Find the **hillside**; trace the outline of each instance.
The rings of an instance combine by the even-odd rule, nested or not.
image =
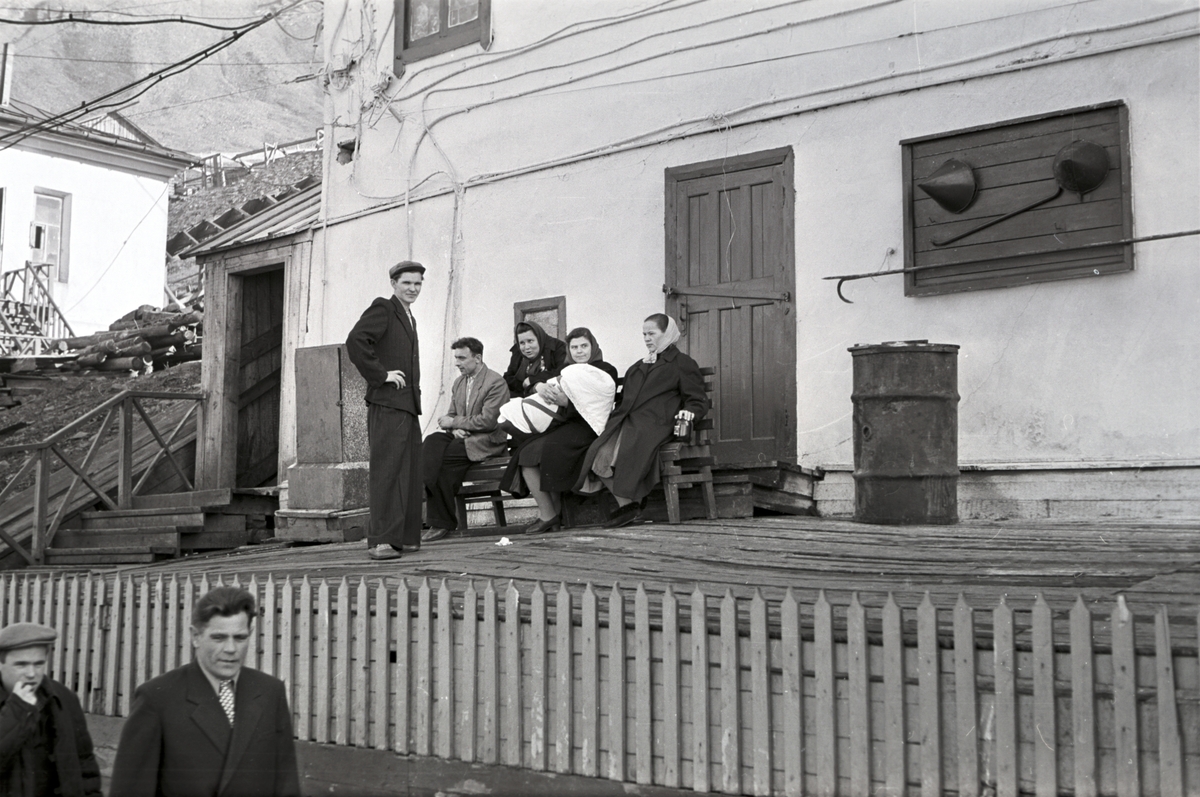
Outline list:
[[[319,78],[292,83],[293,79],[321,71],[320,34],[321,4],[314,0],[251,32],[209,60],[150,89],[122,113],[166,146],[194,153],[237,152],[312,136],[322,121],[322,91]],[[13,96],[50,111],[61,111],[101,95],[218,41],[230,33],[191,25],[172,23],[121,27],[72,24],[36,26],[0,25],[0,40],[15,45]],[[27,0],[18,6],[0,3],[0,14],[13,19],[21,13],[46,18],[55,9],[105,11],[109,20],[183,15],[225,25],[243,24],[283,4],[277,0],[177,0],[149,3],[132,0]]]

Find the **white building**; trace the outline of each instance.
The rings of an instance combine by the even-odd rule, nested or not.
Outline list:
[[[165,148],[124,120],[110,119],[93,127],[75,124],[44,126],[52,115],[15,100],[0,105],[0,266],[4,272],[24,272],[30,264],[77,335],[101,329],[126,312],[142,304],[163,305],[169,178],[192,161],[191,156]],[[36,301],[38,297],[22,293],[16,300]]]

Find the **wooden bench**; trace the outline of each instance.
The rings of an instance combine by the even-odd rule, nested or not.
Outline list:
[[[660,448],[659,457],[664,494],[667,505],[669,524],[681,523],[679,489],[699,485],[702,489],[707,519],[716,519],[717,513],[712,471],[715,460],[711,452],[710,433],[714,426],[713,418],[707,417],[694,423],[689,440],[668,442]],[[456,496],[456,503],[459,529],[467,529],[469,504],[491,503],[498,526],[507,527],[504,506],[505,501],[519,500],[501,491],[499,483],[510,461],[509,455],[498,455],[472,465],[465,474],[464,481]],[[711,403],[715,368],[703,367],[701,371]],[[623,377],[617,379],[617,392],[623,388]]]

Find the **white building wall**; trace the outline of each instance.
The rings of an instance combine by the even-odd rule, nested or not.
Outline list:
[[[341,341],[371,297],[387,292],[386,266],[410,254],[431,267],[419,306],[427,422],[436,416],[439,372],[449,385],[444,343],[463,333],[482,338],[490,366],[502,369],[511,343],[512,302],[566,294],[568,325],[590,325],[610,361],[622,369],[641,354],[640,319],[663,308],[663,169],[790,145],[796,156],[797,456],[806,465],[839,466],[851,461],[851,344],[916,338],[960,344],[960,461],[969,462],[1200,461],[1200,362],[1193,342],[1200,338],[1200,240],[1194,237],[1136,245],[1134,273],[926,298],[905,298],[899,275],[847,284],[854,305],[842,304],[824,276],[904,265],[900,140],[1120,99],[1129,105],[1135,235],[1145,236],[1200,228],[1200,20],[1195,2],[976,3],[938,2],[751,4],[702,3],[663,12],[648,2],[598,2],[558,5],[554,14],[521,0],[493,0],[493,51],[468,48],[416,63],[370,105],[370,88],[391,62],[391,33],[381,37],[391,2],[329,6],[326,51],[360,66],[330,84],[328,141],[359,140],[354,162],[326,166],[326,239],[314,248],[314,279],[306,346]],[[574,23],[578,35],[537,43]],[[606,20],[639,9],[645,14],[616,23]]]
[[[3,271],[21,269],[30,257],[29,230],[34,214],[36,188],[71,194],[69,269],[68,282],[54,282],[53,296],[77,335],[103,329],[126,312],[143,304],[162,305],[165,280],[165,247],[169,194],[167,180],[141,176],[13,147],[0,152],[0,186],[5,189],[3,248],[0,255]]]

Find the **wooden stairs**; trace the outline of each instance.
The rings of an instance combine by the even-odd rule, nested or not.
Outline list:
[[[60,528],[46,550],[46,564],[67,566],[142,563],[178,557],[183,554],[240,547],[262,539],[279,501],[273,488],[243,489],[226,488],[134,497],[132,509],[83,511],[70,528]]]

